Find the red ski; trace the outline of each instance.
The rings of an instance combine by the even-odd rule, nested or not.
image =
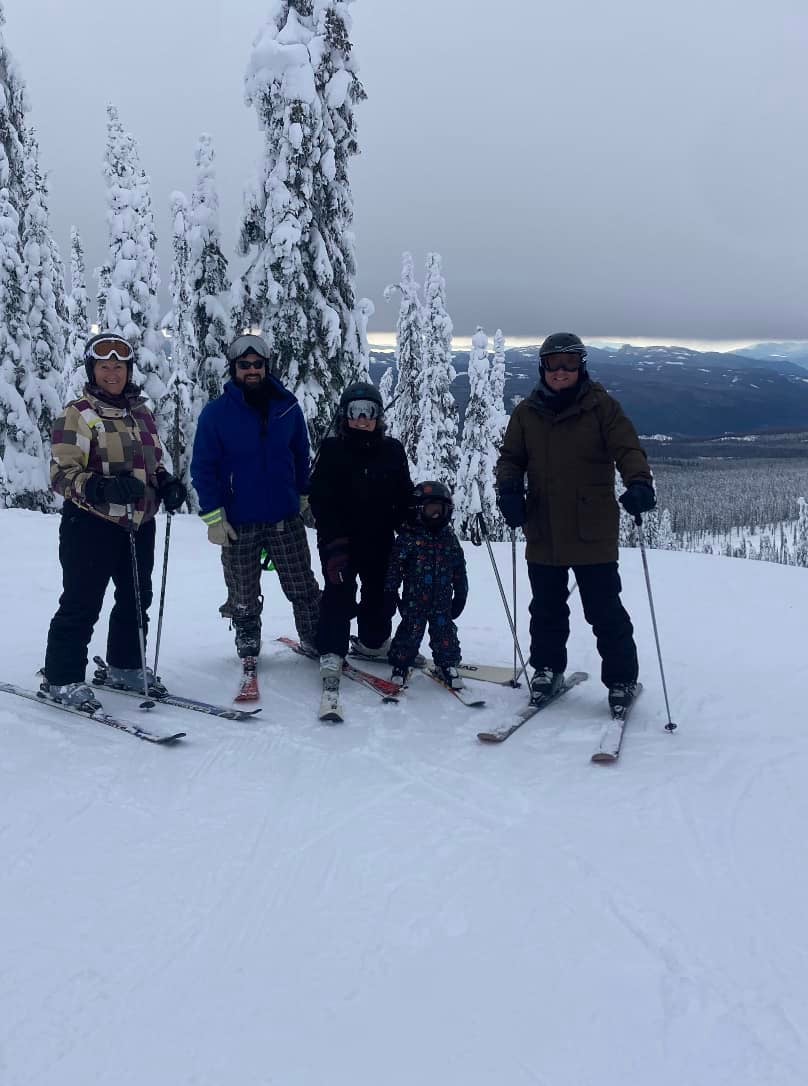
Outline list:
[[[253,657],[248,657],[243,659],[243,673],[239,690],[234,700],[236,703],[255,701],[259,699],[260,695],[257,678],[257,659]]]

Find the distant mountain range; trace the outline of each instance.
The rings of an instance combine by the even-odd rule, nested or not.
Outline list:
[[[617,348],[588,348],[589,373],[619,399],[640,433],[690,437],[808,428],[808,343],[759,344],[733,353],[702,352],[680,347],[627,345]],[[538,380],[539,346],[535,345],[506,350],[506,408],[510,411],[519,398],[527,396]],[[463,417],[468,396],[468,352],[455,352],[454,362],[458,375],[452,389]],[[376,382],[394,361],[392,352],[372,351],[371,373]]]

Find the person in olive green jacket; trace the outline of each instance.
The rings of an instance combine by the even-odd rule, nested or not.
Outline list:
[[[518,404],[508,424],[496,469],[498,502],[507,525],[524,528],[527,541],[526,555],[532,592],[530,663],[535,670],[531,683],[531,701],[540,702],[559,690],[567,662],[566,644],[569,636],[568,573],[572,567],[580,590],[585,617],[593,628],[602,662],[601,677],[609,692],[609,706],[628,706],[635,695],[638,672],[637,652],[630,617],[621,603],[618,564],[619,509],[614,492],[616,465],[626,489],[619,499],[629,514],[637,516],[654,508],[656,502],[651,471],[636,432],[617,401],[587,375],[585,346],[573,333],[557,333],[547,337],[540,350],[540,382],[530,396]]]

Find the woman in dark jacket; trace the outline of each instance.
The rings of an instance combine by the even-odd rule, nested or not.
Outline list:
[[[316,525],[325,583],[321,604],[318,639],[322,677],[338,677],[349,645],[350,618],[357,616],[358,635],[354,645],[361,654],[386,659],[393,619],[384,597],[384,583],[395,532],[405,519],[412,490],[407,458],[401,443],[385,434],[382,399],[374,385],[362,382],[349,386],[342,395],[339,410],[339,434],[323,442],[311,480],[310,507]],[[357,580],[361,585],[360,600],[356,604]]]
[[[154,416],[132,380],[134,357],[132,345],[117,333],[105,331],[89,339],[84,355],[87,380],[82,397],[67,404],[63,414],[53,423],[51,477],[53,490],[65,498],[59,534],[59,555],[63,577],[63,592],[49,630],[42,693],[66,705],[91,710],[99,707],[94,691],[85,682],[88,648],[110,579],[115,587],[115,602],[110,614],[107,653],[110,679],[119,686],[143,691],[144,679],[138,631],[138,619],[129,532],[134,535],[143,621],[152,598],[151,581],[155,540],[155,514],[161,501],[168,512],[176,512],[187,498],[184,484],[167,472]],[[147,682],[154,679],[148,668]]]

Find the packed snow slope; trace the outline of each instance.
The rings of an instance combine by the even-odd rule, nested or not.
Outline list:
[[[808,876],[805,863],[808,763],[806,621],[808,571],[753,562],[659,552],[649,556],[677,734],[668,735],[639,552],[622,554],[624,597],[636,623],[646,690],[634,709],[619,763],[605,768],[589,763],[606,714],[594,643],[574,596],[570,665],[592,677],[498,747],[477,743],[476,731],[507,717],[526,698],[523,692],[476,683],[488,707],[470,711],[421,675],[397,707],[345,681],[346,724],[337,727],[317,722],[318,671],[272,640],[293,630],[288,605],[267,573],[261,717],[239,725],[162,706],[143,715],[134,700],[106,692],[106,708],[165,730],[187,729],[189,739],[172,748],[154,747],[104,727],[0,694],[2,890],[0,897],[0,1081],[5,1086],[771,1086],[803,1086],[808,1079]],[[176,517],[160,669],[170,688],[227,703],[238,679],[231,634],[216,612],[223,595],[218,556],[195,517]],[[1,513],[2,677],[30,686],[42,661],[46,629],[58,595],[57,517],[7,510]],[[509,637],[486,551],[467,547],[472,594],[460,625],[466,660],[510,663]],[[525,569],[520,561],[520,629],[526,646]],[[509,584],[509,547],[495,549]],[[92,649],[104,651],[103,622]]]

